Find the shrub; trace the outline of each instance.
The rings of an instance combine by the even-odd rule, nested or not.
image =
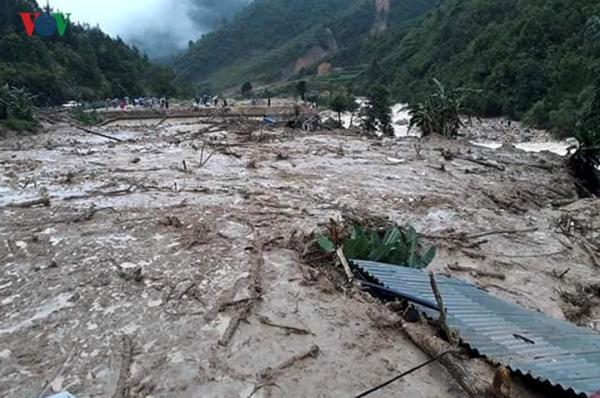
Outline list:
[[[426,268],[433,260],[436,254],[436,247],[425,247],[421,244],[419,235],[414,228],[400,229],[396,227],[391,228],[383,234],[377,231],[365,231],[360,227],[354,225],[351,235],[342,240],[342,245],[345,256],[350,259],[373,261],[414,268]],[[329,236],[321,235],[318,239],[319,246],[326,252],[333,252],[337,249],[335,242],[341,239],[336,236]]]
[[[460,128],[465,126],[460,117],[461,114],[466,112],[463,106],[466,90],[464,89],[447,90],[441,82],[434,78],[435,87],[434,92],[422,101],[409,105],[410,121],[409,128],[418,127],[424,136],[434,134],[439,134],[451,138],[456,137]]]
[[[35,97],[28,93],[25,89],[13,87],[6,84],[0,87],[0,120],[3,120],[3,125],[10,130],[22,131],[26,130],[33,131],[38,125],[35,115],[35,110],[34,101]]]
[[[34,121],[23,120],[21,119],[9,118],[1,122],[6,129],[20,132],[25,131],[35,131],[38,126],[38,123]]]
[[[570,100],[566,100],[561,102],[558,109],[551,111],[549,115],[550,123],[558,132],[560,137],[567,137],[572,135],[576,132],[575,129],[577,122],[579,110],[575,103]]]
[[[13,118],[31,122],[35,121],[35,112],[34,99],[36,98],[24,89],[20,88],[12,87],[7,84],[0,86],[0,102],[2,109],[0,112],[7,119]]]
[[[549,116],[550,109],[545,100],[541,100],[536,102],[532,108],[525,114],[524,119],[527,123],[535,127],[542,128],[548,128]]]
[[[81,107],[77,107],[72,113],[72,117],[76,120],[80,122],[81,124],[90,126],[91,125],[97,125],[100,121],[95,110],[87,112]]]
[[[241,89],[241,93],[243,97],[246,97],[252,92],[253,88],[252,84],[250,82],[246,82],[242,85]]]

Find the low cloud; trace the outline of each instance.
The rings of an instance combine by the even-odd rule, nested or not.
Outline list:
[[[204,34],[230,18],[250,0],[188,0],[175,3],[167,0],[161,3],[154,12],[143,13],[136,25],[128,26],[123,33],[123,38],[154,58],[163,58],[168,57],[186,48],[189,42],[198,40]]]
[[[83,23],[87,23],[93,26],[99,25],[101,29],[113,36],[119,36],[127,42],[136,46],[152,58],[163,58],[168,57],[186,48],[189,41],[196,41],[205,33],[213,29],[238,11],[252,0],[130,0],[126,2],[119,0],[88,0],[76,2],[72,0],[50,0],[51,5],[63,11],[72,13],[72,19]]]

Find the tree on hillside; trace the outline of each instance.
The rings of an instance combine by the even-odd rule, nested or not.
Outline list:
[[[35,34],[27,38],[19,12],[42,11],[34,0],[0,0],[0,82],[7,83],[12,87],[24,88],[29,92],[35,94],[36,105],[47,105],[58,104],[70,100],[94,100],[127,96],[158,95],[171,95],[177,92],[177,87],[174,83],[174,74],[165,67],[151,64],[135,47],[131,47],[118,38],[114,39],[104,33],[100,29],[74,23],[69,24],[63,36],[44,39]]]
[[[246,82],[242,85],[241,89],[241,93],[243,97],[246,97],[252,92],[253,88],[252,84],[250,82]]]
[[[343,127],[341,118],[341,114],[347,112],[355,112],[358,105],[356,101],[355,97],[348,93],[339,92],[332,97],[329,102],[329,108],[338,114],[338,121],[339,125]]]
[[[367,105],[362,109],[361,114],[363,118],[363,128],[367,131],[372,133],[378,131],[387,136],[394,136],[394,130],[392,125],[390,92],[385,87],[381,86],[373,86],[367,93]]]
[[[308,87],[306,81],[299,81],[296,85],[296,93],[301,97],[302,101],[305,101],[306,99],[306,95]]]
[[[595,96],[594,100],[585,113],[579,125],[576,135],[578,142],[578,147],[568,160],[568,166],[571,173],[578,182],[580,195],[585,197],[593,195],[600,196],[600,172],[597,170],[600,165],[600,80],[596,85]]]

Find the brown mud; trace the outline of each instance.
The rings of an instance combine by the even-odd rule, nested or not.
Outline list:
[[[600,327],[597,307],[586,308],[573,320],[581,302],[570,296],[595,293],[580,287],[600,284],[595,256],[598,252],[599,201],[573,201],[576,191],[557,154],[524,152],[509,145],[493,150],[472,145],[473,131],[465,140],[449,141],[439,138],[374,140],[339,131],[307,134],[291,131],[260,131],[255,122],[250,128],[219,121],[186,123],[180,120],[157,125],[137,122],[112,124],[96,130],[124,141],[116,143],[63,124],[51,126],[45,135],[0,140],[0,396],[44,397],[53,391],[68,390],[79,397],[351,397],[429,359],[402,333],[389,310],[363,294],[349,299],[307,267],[287,243],[293,235],[308,234],[342,213],[386,217],[397,224],[412,224],[441,249],[431,269],[469,280],[508,300],[559,318],[568,318],[590,327]],[[442,366],[435,363],[372,396],[463,397],[464,393]],[[33,204],[42,197],[47,203]]]

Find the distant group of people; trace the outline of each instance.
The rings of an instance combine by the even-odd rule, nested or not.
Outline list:
[[[205,95],[200,95],[195,97],[193,101],[193,108],[196,109],[202,106],[207,107],[213,106],[218,107],[220,102],[222,107],[227,107],[228,103],[226,98],[221,96],[212,96],[204,94]]]
[[[154,97],[137,97],[132,99],[128,97],[122,97],[124,98],[106,99],[107,107],[111,106],[114,108],[119,108],[123,110],[130,106],[137,108],[141,107],[144,108],[157,108],[164,109],[168,110],[170,105],[168,99],[164,97],[160,98]]]
[[[163,97],[159,98],[155,97],[137,97],[131,98],[127,96],[122,98],[106,99],[105,101],[107,110],[110,107],[123,110],[134,108],[148,108],[165,110],[169,110],[170,106],[169,98]],[[199,94],[193,98],[192,109],[198,109],[201,107],[228,107],[229,105],[226,97],[222,95]],[[255,98],[251,98],[250,105],[254,106],[264,104],[264,102]],[[271,107],[271,97],[269,96],[265,101],[268,107]]]

